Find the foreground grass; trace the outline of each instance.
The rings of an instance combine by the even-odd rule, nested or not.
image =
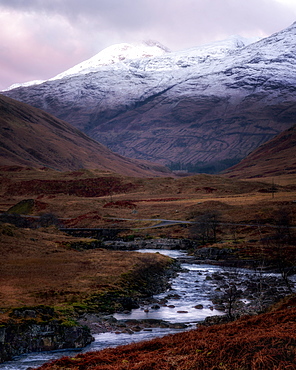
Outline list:
[[[90,353],[80,354],[73,358],[63,358],[40,367],[40,370],[151,370],[187,370],[191,369],[200,370],[287,370],[296,369],[296,296],[288,299],[276,309],[270,312],[253,317],[245,317],[231,323],[209,327],[201,327],[196,330],[168,336],[150,341]]]

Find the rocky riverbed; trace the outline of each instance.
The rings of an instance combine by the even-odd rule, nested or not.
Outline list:
[[[201,325],[211,325],[236,319],[243,315],[254,315],[267,310],[270,306],[291,293],[279,273],[275,272],[233,267],[217,266],[217,260],[206,260],[212,262],[214,266],[197,261],[194,256],[187,256],[185,252],[162,250],[162,253],[173,255],[182,263],[182,270],[177,278],[174,278],[171,288],[166,292],[141,301],[138,308],[124,311],[114,315],[93,315],[85,314],[79,322],[88,326],[93,334],[106,332],[127,333],[131,334],[143,330],[149,330],[156,327],[162,328],[183,329]],[[293,285],[296,281],[296,274],[290,279]],[[166,314],[169,310],[173,314]],[[174,316],[173,322],[169,320]]]

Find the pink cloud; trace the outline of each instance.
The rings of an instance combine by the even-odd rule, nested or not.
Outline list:
[[[24,82],[37,79],[46,79],[52,77],[57,74],[92,55],[91,51],[87,50],[78,40],[71,31],[71,27],[64,20],[58,21],[55,19],[50,20],[48,17],[41,19],[31,15],[9,14],[2,13],[0,17],[2,29],[0,36],[0,89],[4,89],[17,82]]]
[[[92,56],[106,47],[118,42],[131,42],[147,39],[157,40],[172,50],[178,50],[225,38],[233,34],[240,34],[244,36],[265,36],[289,26],[296,18],[296,3],[289,0],[251,0],[245,1],[223,0],[114,0],[59,0],[41,1],[37,0],[1,0],[0,5],[0,90],[14,83],[49,78]]]

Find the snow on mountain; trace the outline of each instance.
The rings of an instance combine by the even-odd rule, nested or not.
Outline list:
[[[118,69],[122,63],[127,62],[134,59],[151,58],[159,56],[169,52],[167,48],[163,46],[159,43],[152,41],[145,41],[147,42],[138,43],[134,44],[124,43],[113,45],[105,49],[97,54],[93,57],[81,63],[58,75],[50,80],[55,80],[74,75],[85,74],[97,71],[101,67],[110,65],[119,64]]]
[[[46,80],[32,80],[34,81],[30,81],[22,83],[15,83],[10,86],[5,90],[3,91],[7,91],[12,90],[19,87],[27,87],[35,85],[38,85],[44,82],[46,82]]]
[[[128,44],[130,43],[124,43],[113,45],[108,47],[89,59],[80,63],[48,80],[56,80],[75,75],[81,75],[96,71],[103,66],[113,65],[119,63],[120,65],[124,62],[134,59],[151,58],[162,55],[169,52],[169,49],[155,41],[148,40],[140,43]],[[10,86],[7,90],[11,90],[20,87],[26,87],[40,84],[46,82],[46,80],[36,80],[23,83],[16,83]]]
[[[152,64],[158,68],[174,68],[174,66],[181,67],[184,59],[186,60],[186,63],[197,63],[206,58],[219,59],[224,57],[232,51],[243,47],[257,40],[257,38],[248,39],[240,36],[232,36],[228,39],[207,44],[177,52],[172,52],[166,47],[155,41],[147,41],[132,44],[126,43],[116,44],[108,47],[89,59],[80,63],[48,80],[58,80],[70,76],[86,74],[97,71],[105,67],[109,67],[118,69],[123,68],[129,64],[132,60],[151,59],[157,62]],[[36,80],[23,83],[15,83],[6,90],[11,90],[20,87],[25,87],[42,84],[47,80]],[[156,57],[166,56],[169,58],[158,58]]]
[[[221,41],[177,52],[169,52],[158,44],[142,45],[119,44],[106,49],[92,58],[49,80],[37,85],[16,88],[4,93],[9,96],[43,109],[71,123],[120,154],[131,157],[151,160],[164,164],[173,164],[180,163],[192,166],[200,162],[207,163],[229,159],[238,160],[267,140],[295,123],[296,103],[296,22],[286,29],[261,40],[250,40],[237,36]]]

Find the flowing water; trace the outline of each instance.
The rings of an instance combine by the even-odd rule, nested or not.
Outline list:
[[[119,334],[113,333],[103,333],[94,335],[95,341],[90,345],[82,350],[76,351],[67,350],[51,352],[34,353],[21,356],[12,361],[1,364],[0,369],[11,370],[25,370],[31,367],[41,366],[45,362],[65,356],[72,356],[79,352],[84,352],[98,350],[150,339],[161,336],[190,329],[195,327],[197,322],[203,320],[208,316],[225,314],[223,312],[215,310],[212,306],[211,298],[217,286],[207,277],[215,272],[225,272],[225,268],[209,265],[201,265],[186,263],[182,263],[183,272],[173,279],[171,289],[167,292],[155,296],[156,299],[161,300],[166,299],[166,305],[158,305],[161,307],[153,309],[151,305],[133,310],[129,313],[118,313],[113,316],[118,320],[135,319],[139,320],[144,319],[153,319],[164,320],[171,323],[185,323],[188,329],[155,328],[151,328],[130,334],[124,333]],[[169,250],[142,250],[138,252],[158,252],[174,258],[183,257],[187,256],[185,252]],[[239,270],[241,275],[246,277],[249,274],[244,270]]]
[[[221,268],[216,266],[189,264],[183,263],[182,266],[186,271],[178,275],[172,282],[172,289],[168,292],[154,296],[159,300],[163,299],[167,299],[166,306],[162,306],[158,309],[152,309],[148,307],[149,311],[142,309],[144,308],[134,309],[131,313],[125,314],[114,314],[115,319],[153,319],[164,320],[173,323],[187,323],[192,325],[208,316],[223,314],[219,311],[214,310],[210,299],[213,293],[213,288],[211,283],[206,279],[207,275],[215,271],[219,272]],[[157,252],[168,255],[175,258],[186,256],[186,252],[167,250],[141,250],[143,253],[151,251]],[[202,305],[204,309],[195,309],[196,305]]]

